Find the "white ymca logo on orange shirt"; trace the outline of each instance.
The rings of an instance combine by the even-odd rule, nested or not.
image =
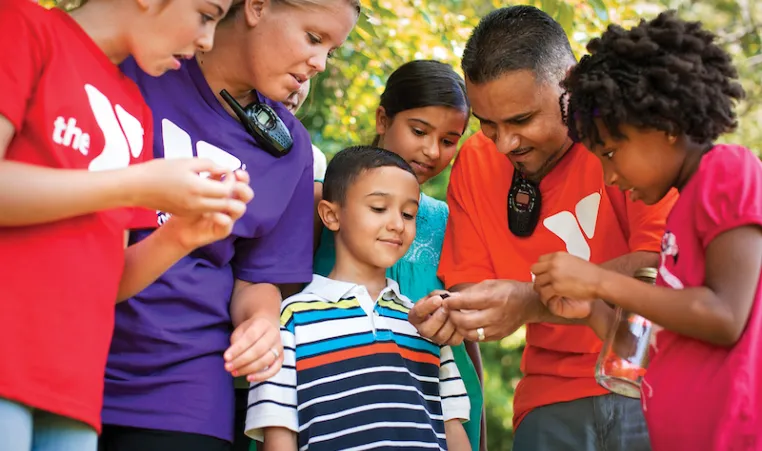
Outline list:
[[[88,167],[89,171],[96,171],[126,168],[130,162],[130,154],[134,158],[139,157],[143,152],[144,132],[141,122],[119,105],[113,106],[109,99],[94,86],[87,83],[84,87],[92,111],[96,121],[103,134],[105,142],[102,152],[92,159]],[[59,116],[54,120],[54,129],[52,138],[55,143],[77,150],[83,155],[88,155],[90,151],[91,139],[89,134],[78,127],[76,118]]]
[[[596,192],[585,197],[576,204],[574,213],[565,210],[548,217],[543,221],[543,225],[552,233],[558,237],[565,243],[566,251],[570,254],[583,259],[589,261],[591,253],[589,242],[595,235],[601,197],[601,192]],[[535,274],[530,272],[532,283],[535,279]]]
[[[601,197],[601,193],[597,192],[584,197],[576,204],[574,214],[570,211],[562,211],[546,218],[542,223],[546,228],[564,242],[568,253],[575,256],[589,261],[591,253],[589,242],[595,235]]]

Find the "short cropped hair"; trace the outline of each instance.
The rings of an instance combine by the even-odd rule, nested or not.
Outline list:
[[[576,61],[568,39],[561,25],[543,11],[531,6],[522,5],[500,8],[483,17],[468,39],[462,58],[462,70],[470,82],[477,84],[486,83],[498,78],[506,73],[521,70],[531,70],[539,81],[551,82],[555,85],[562,80],[567,70]]]
[[[396,167],[410,173],[415,177],[415,173],[408,163],[398,155],[390,151],[372,146],[353,146],[338,152],[331,160],[327,167],[323,187],[323,198],[327,201],[343,205],[348,191],[359,175],[366,171],[384,167]]]

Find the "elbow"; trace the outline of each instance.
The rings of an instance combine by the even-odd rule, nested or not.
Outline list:
[[[740,318],[728,311],[723,311],[715,316],[714,326],[706,340],[713,345],[724,347],[732,347],[739,341],[745,330],[746,324],[746,318]]]
[[[712,344],[722,347],[733,347],[740,339],[745,329],[744,325],[730,324],[730,323],[719,327],[714,332],[708,341]]]

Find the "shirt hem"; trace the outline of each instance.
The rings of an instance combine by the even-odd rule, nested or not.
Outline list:
[[[24,390],[24,395],[13,394],[14,390],[9,390],[7,386],[0,386],[0,398],[21,404],[81,422],[92,428],[99,434],[101,433],[101,423],[97,414],[91,416],[82,412],[93,409],[87,408],[82,404],[69,399],[52,396],[48,393],[30,390]],[[77,406],[73,408],[60,407],[61,404],[72,405]],[[94,421],[93,422],[93,418],[98,418]]]
[[[110,426],[119,426],[154,430],[194,434],[208,436],[216,438],[232,443],[233,441],[233,428],[231,424],[230,433],[226,434],[221,434],[218,432],[205,429],[206,422],[183,423],[182,427],[176,426],[179,422],[187,421],[187,418],[180,418],[176,421],[166,421],[169,417],[161,418],[154,415],[125,415],[123,412],[119,413],[118,418],[109,418],[117,415],[104,408],[102,415],[102,424]]]

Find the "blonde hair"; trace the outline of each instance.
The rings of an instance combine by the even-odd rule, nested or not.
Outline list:
[[[280,5],[292,7],[319,7],[324,6],[327,2],[327,0],[270,0],[273,5]],[[228,12],[223,21],[226,21],[236,16],[238,12],[243,7],[246,0],[234,0]],[[358,17],[361,12],[360,0],[345,0],[350,6],[354,8]]]

